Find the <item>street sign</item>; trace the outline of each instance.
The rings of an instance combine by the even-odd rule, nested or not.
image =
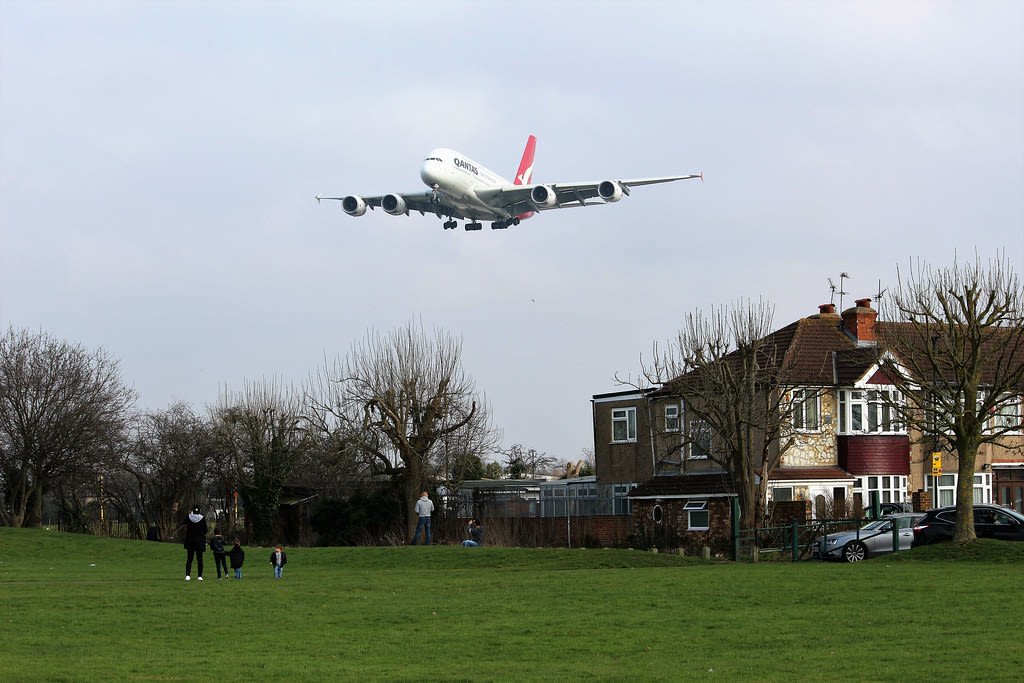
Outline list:
[[[931,456],[932,468],[932,476],[942,476],[942,461],[941,452],[932,452]]]

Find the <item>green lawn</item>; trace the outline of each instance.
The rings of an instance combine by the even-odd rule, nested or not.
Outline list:
[[[1024,676],[1024,603],[1020,591],[1024,568],[1024,544],[978,543],[970,547],[934,546],[854,565],[835,563],[715,563],[636,551],[423,547],[290,549],[284,579],[274,581],[266,548],[248,548],[244,580],[216,580],[210,553],[204,583],[183,581],[184,550],[178,545],[104,539],[45,531],[0,528],[0,680],[146,680],[150,681],[351,680],[723,680],[1021,680]]]

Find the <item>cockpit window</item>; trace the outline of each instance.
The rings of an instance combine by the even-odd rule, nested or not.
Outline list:
[[[435,161],[440,162],[444,161],[440,158],[436,157],[429,157],[424,160],[426,161]]]

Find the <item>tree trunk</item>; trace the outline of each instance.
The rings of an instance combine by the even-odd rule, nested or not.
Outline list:
[[[37,527],[42,526],[42,509],[43,487],[41,484],[37,483],[31,490],[30,494],[32,503],[31,507],[31,511],[24,521],[24,526],[33,526]]]
[[[418,454],[413,453],[404,458],[406,466],[404,488],[407,507],[407,539],[412,539],[418,523],[418,517],[415,507],[416,503],[424,489],[422,478],[423,469],[421,460]]]
[[[958,476],[956,494],[957,522],[953,537],[953,542],[967,542],[977,539],[974,524],[973,502],[974,478],[978,443],[972,439],[966,438],[955,440],[958,456]]]

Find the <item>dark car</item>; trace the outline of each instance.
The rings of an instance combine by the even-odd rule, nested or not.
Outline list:
[[[976,537],[983,538],[1024,541],[1024,515],[1011,509],[993,505],[976,504],[974,508],[974,524]],[[914,544],[918,545],[951,540],[953,535],[957,520],[957,512],[955,506],[931,509],[925,515],[914,527]]]

